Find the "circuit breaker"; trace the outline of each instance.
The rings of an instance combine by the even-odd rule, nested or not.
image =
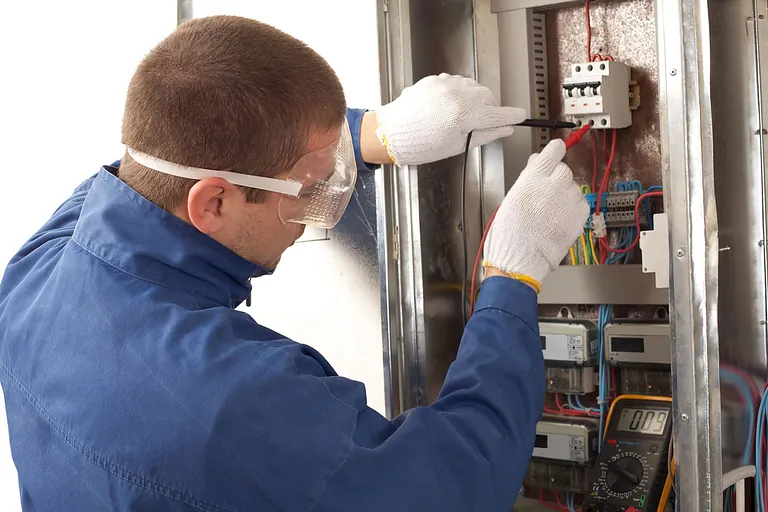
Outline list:
[[[562,91],[564,102],[565,114],[572,117],[577,125],[590,124],[595,129],[626,128],[632,124],[630,100],[630,86],[631,76],[630,69],[625,63],[610,61],[600,61],[574,64],[571,69],[572,75],[564,80]]]

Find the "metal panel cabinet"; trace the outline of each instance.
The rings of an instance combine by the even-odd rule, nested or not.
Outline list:
[[[715,202],[710,70],[710,32],[707,0],[656,0],[659,92],[658,96],[662,176],[666,194],[664,207],[670,218],[671,282],[670,292],[677,469],[678,510],[695,511],[721,510],[721,457],[718,346],[718,220]],[[513,181],[525,156],[520,148],[535,146],[517,135],[506,142],[504,153],[498,144],[470,152],[465,177],[461,156],[426,166],[395,168],[380,175],[376,185],[387,401],[390,415],[434,400],[461,338],[463,297],[460,284],[479,245],[483,224]],[[509,51],[512,39],[524,39],[525,31],[499,33],[492,10],[516,9],[522,30],[535,10],[574,2],[554,0],[379,0],[383,102],[395,99],[402,89],[429,74],[444,72],[477,77],[508,102],[515,94],[502,93],[510,85],[499,58],[526,58],[526,46]]]

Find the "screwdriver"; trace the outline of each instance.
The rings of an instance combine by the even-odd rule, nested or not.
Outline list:
[[[545,119],[526,119],[516,125],[543,129],[571,129],[576,128],[576,124],[571,122]],[[565,142],[566,148],[569,149],[576,144],[577,144],[590,128],[590,124],[585,124],[578,130],[571,133]]]
[[[571,122],[555,120],[543,119],[526,119],[516,125],[517,126],[522,126],[538,128],[559,129],[571,129],[576,128],[576,124]]]

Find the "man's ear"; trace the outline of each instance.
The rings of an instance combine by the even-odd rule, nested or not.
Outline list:
[[[190,223],[203,233],[212,235],[222,230],[228,223],[229,217],[238,210],[239,204],[245,202],[245,195],[229,182],[221,178],[206,178],[199,181],[190,189],[187,199],[187,213]]]

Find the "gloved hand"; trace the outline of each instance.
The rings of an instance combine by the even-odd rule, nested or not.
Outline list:
[[[535,154],[530,157],[527,165],[500,205],[484,245],[484,266],[497,269],[540,290],[541,283],[550,271],[557,267],[578,237],[582,234],[590,209],[568,166],[561,161],[567,151],[563,140],[555,139],[548,144],[540,154]]]
[[[379,108],[376,112],[379,124],[377,135],[382,144],[386,147],[391,158],[399,165],[414,165],[437,161],[460,154],[465,150],[468,133],[472,131],[471,147],[480,146],[512,134],[514,130],[513,125],[527,118],[524,109],[499,106],[490,89],[469,78],[442,74],[424,78],[412,86],[405,89],[397,100]]]

